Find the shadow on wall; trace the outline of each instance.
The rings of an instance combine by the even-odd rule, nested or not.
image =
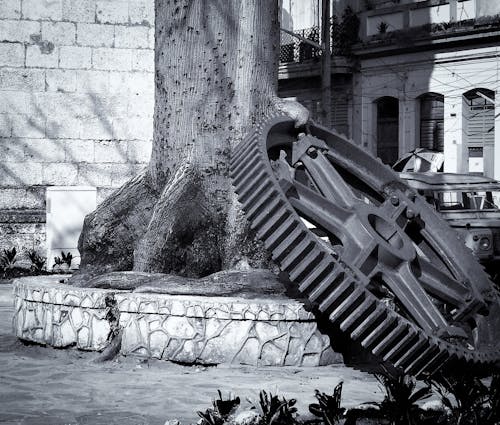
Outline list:
[[[125,101],[119,96],[101,96],[97,93],[54,93],[42,96],[32,92],[26,100],[26,105],[19,105],[19,101],[7,99],[4,113],[0,114],[0,187],[23,187],[35,185],[89,185],[98,187],[108,192],[136,174],[149,160],[152,135],[152,119],[151,114],[136,115],[129,118],[130,101]]]

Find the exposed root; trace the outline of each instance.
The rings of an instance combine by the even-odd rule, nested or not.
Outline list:
[[[79,241],[79,250],[82,256],[81,268],[95,275],[101,272],[107,272],[115,270],[131,270],[133,262],[133,253],[137,239],[146,231],[158,195],[151,184],[149,173],[145,170],[130,180],[102,203],[97,209],[85,218],[84,225]]]
[[[112,339],[107,347],[100,353],[101,354],[92,361],[95,363],[101,363],[107,361],[113,360],[119,355],[121,348],[122,336],[123,334],[121,329]]]

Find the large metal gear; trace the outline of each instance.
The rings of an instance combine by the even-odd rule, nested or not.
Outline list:
[[[487,275],[453,230],[432,210],[422,197],[406,186],[393,171],[341,136],[317,125],[311,124],[306,134],[300,134],[289,117],[277,116],[258,126],[235,150],[231,162],[231,171],[235,189],[248,219],[276,263],[330,322],[384,362],[404,372],[418,376],[432,374],[446,362],[457,361],[465,364],[490,365],[500,360],[499,325],[500,312],[498,295]]]

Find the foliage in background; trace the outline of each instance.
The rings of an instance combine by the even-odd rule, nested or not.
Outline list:
[[[401,375],[393,376],[389,374],[382,375],[377,373],[375,376],[382,386],[385,392],[384,398],[381,402],[371,403],[378,406],[381,414],[390,421],[391,424],[398,425],[415,425],[421,423],[421,410],[417,403],[430,397],[432,392],[430,384],[417,390],[416,387],[416,381],[411,377],[407,375]]]
[[[498,374],[493,375],[489,388],[478,377],[466,374],[459,376],[441,376],[434,379],[432,384],[436,392],[440,395],[442,403],[449,411],[449,423],[459,425],[500,425],[500,378]]]
[[[315,390],[315,396],[319,403],[314,403],[309,405],[309,411],[316,416],[322,418],[325,425],[333,425],[338,424],[344,415],[345,409],[341,407],[341,399],[343,382],[340,382],[334,389],[333,395],[328,395],[317,390]]]
[[[7,249],[3,249],[3,253],[0,256],[0,271],[5,272],[14,268],[16,261],[17,252],[15,247],[13,247],[13,248],[9,250]]]
[[[10,249],[3,249],[0,253],[0,279],[9,279],[27,276],[34,276],[48,273],[45,269],[46,258],[42,256],[34,249],[25,250],[22,255],[17,250],[15,246]],[[25,260],[29,259],[31,264],[27,264]],[[20,256],[22,261],[18,261]]]
[[[240,397],[232,398],[230,394],[229,399],[223,399],[222,394],[218,389],[219,399],[213,400],[212,405],[213,407],[208,409],[203,412],[198,411],[197,413],[201,418],[201,425],[221,425],[225,423],[229,417],[240,404]]]
[[[340,24],[338,24],[338,30],[336,37],[332,30],[332,36],[334,37],[333,54],[349,56],[352,50],[352,46],[359,41],[359,33],[360,21],[358,17],[349,6],[344,9],[341,19]]]
[[[39,272],[43,270],[45,265],[46,259],[46,257],[41,256],[36,250],[32,249],[27,251],[28,258],[30,259],[31,263],[31,269],[36,272]]]
[[[287,400],[284,397],[280,400],[278,396],[262,390],[259,395],[259,412],[260,418],[259,425],[292,425],[300,423],[296,420],[297,409],[295,406],[297,400],[293,399]]]
[[[335,425],[339,424],[350,425],[370,423],[398,425],[500,425],[500,375],[496,374],[491,377],[488,386],[478,378],[470,375],[455,377],[438,377],[426,386],[417,389],[416,381],[409,375],[375,375],[385,392],[384,401],[364,404],[379,407],[357,408],[347,410],[341,407],[342,381],[335,387],[332,396],[315,389],[315,396],[318,402],[309,405],[309,410],[317,418],[311,419],[301,419],[295,406],[296,400],[288,400],[264,391],[260,391],[258,404],[254,403],[249,411],[241,410],[239,397],[224,399],[218,390],[219,399],[212,401],[212,408],[197,414],[202,418],[199,424],[204,425],[324,425]],[[417,404],[426,399],[432,394],[434,389],[436,395],[440,395],[442,405],[425,410]],[[235,414],[239,407],[240,415]]]
[[[66,255],[62,250],[61,252],[62,262],[68,265],[69,268],[71,265],[72,259],[73,257],[71,253],[69,251]]]
[[[384,34],[386,33],[388,28],[388,24],[386,22],[382,21],[378,23],[377,30],[379,34]]]

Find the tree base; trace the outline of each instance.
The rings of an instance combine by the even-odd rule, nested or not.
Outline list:
[[[160,273],[128,272],[113,272],[97,276],[86,281],[79,279],[72,284],[74,286],[107,289],[132,290],[143,293],[154,293],[174,295],[190,295],[215,297],[226,296],[235,296],[246,298],[281,296],[291,292],[286,283],[280,281],[278,277],[268,270],[258,269],[256,270],[230,270],[218,272],[203,278],[195,279]]]

